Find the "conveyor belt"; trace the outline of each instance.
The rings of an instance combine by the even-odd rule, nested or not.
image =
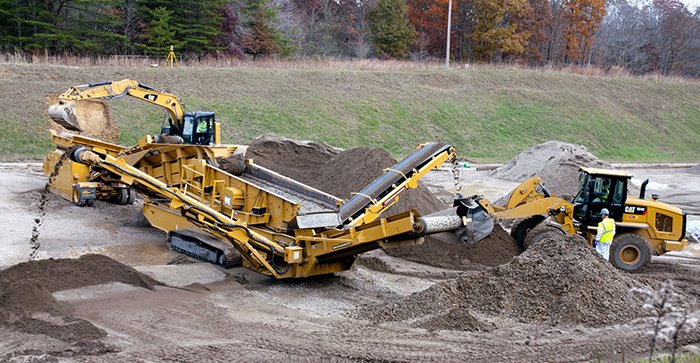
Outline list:
[[[414,170],[422,166],[431,160],[432,157],[449,149],[450,145],[434,143],[427,143],[391,168],[370,184],[355,195],[340,207],[340,218],[344,221],[357,215],[362,213],[365,209],[373,200],[377,200],[393,190],[395,185],[400,183],[412,175]]]

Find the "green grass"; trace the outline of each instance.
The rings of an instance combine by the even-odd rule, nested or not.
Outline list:
[[[228,143],[245,143],[265,133],[310,140],[320,140],[339,147],[374,146],[386,148],[395,156],[406,154],[421,142],[434,140],[453,143],[461,156],[480,162],[499,162],[507,160],[527,147],[552,139],[586,145],[594,154],[611,161],[698,161],[700,148],[700,83],[694,81],[588,76],[556,72],[480,67],[465,69],[359,69],[338,64],[334,66],[289,68],[271,68],[247,66],[225,68],[185,67],[177,69],[154,69],[134,66],[68,67],[52,65],[0,64],[0,98],[5,102],[0,119],[0,160],[39,158],[50,148],[46,118],[46,94],[62,92],[70,86],[88,82],[132,78],[154,87],[167,89],[181,97],[190,111],[205,110],[214,111],[223,126],[223,140]],[[131,99],[107,101],[121,134],[117,142],[132,145],[142,134],[159,132],[163,112],[156,107]]]

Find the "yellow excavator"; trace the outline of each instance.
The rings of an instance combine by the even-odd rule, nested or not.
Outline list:
[[[76,114],[75,109],[81,101],[100,99],[116,99],[129,96],[164,108],[168,112],[161,128],[161,133],[158,137],[170,143],[182,143],[204,145],[220,144],[219,131],[220,124],[215,121],[215,114],[211,112],[185,112],[184,105],[177,96],[165,91],[161,91],[129,79],[119,81],[91,83],[71,87],[66,91],[58,96],[58,103],[49,107],[48,114],[54,122],[70,131],[82,131],[83,126],[91,120],[79,120]]]
[[[349,269],[359,254],[379,248],[408,243],[420,243],[426,234],[457,230],[470,221],[457,215],[422,217],[415,209],[382,219],[382,214],[397,202],[401,192],[418,186],[418,180],[431,170],[455,158],[455,150],[449,145],[433,143],[422,144],[413,152],[346,201],[255,164],[254,160],[245,158],[246,146],[199,143],[196,138],[185,138],[187,128],[177,121],[188,117],[175,107],[171,117],[176,130],[168,135],[181,137],[181,142],[172,142],[173,138],[143,137],[132,147],[125,147],[86,136],[51,130],[52,143],[57,147],[46,155],[43,172],[49,177],[49,190],[80,206],[89,206],[99,199],[113,200],[115,190],[125,191],[122,200],[133,202],[133,192],[143,195],[143,214],[151,225],[167,233],[167,242],[173,250],[229,267],[239,262],[250,269],[278,278],[298,278],[332,273]],[[67,100],[90,94],[90,88],[77,88],[61,98],[64,103],[52,108],[52,119],[66,120],[71,108],[65,106]],[[146,89],[137,83],[127,90],[114,88],[115,82],[95,85],[94,97],[103,97],[104,92],[138,95],[134,90]],[[217,126],[214,139],[219,139]]]
[[[595,238],[597,225],[602,219],[600,213],[603,208],[610,210],[610,217],[616,221],[616,234],[611,246],[610,261],[617,268],[629,271],[639,271],[650,261],[651,256],[684,249],[687,243],[685,236],[687,216],[678,208],[658,200],[658,195],[653,194],[651,200],[645,199],[647,180],[642,185],[639,198],[628,197],[628,186],[632,176],[624,171],[584,167],[580,169],[578,192],[571,201],[552,195],[546,188],[540,177],[533,177],[523,182],[512,191],[503,205],[492,205],[485,197],[477,195],[454,200],[459,213],[478,216],[482,219],[493,218],[517,220],[517,224],[511,230],[512,237],[525,249],[530,245],[553,235],[570,234],[580,234],[592,244]],[[489,231],[480,230],[481,236],[486,235]]]

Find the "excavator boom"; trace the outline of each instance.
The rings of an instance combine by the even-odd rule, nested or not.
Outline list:
[[[133,80],[126,79],[121,81],[92,83],[72,87],[58,96],[58,103],[50,106],[48,112],[51,119],[68,130],[75,131],[82,131],[83,127],[88,120],[79,120],[75,111],[76,103],[84,100],[121,98],[127,95],[157,105],[166,109],[178,133],[181,129],[184,115],[184,106],[177,96],[167,92],[157,90]]]

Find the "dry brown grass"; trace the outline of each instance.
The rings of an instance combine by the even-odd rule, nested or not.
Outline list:
[[[332,69],[355,70],[401,71],[435,70],[444,69],[444,60],[436,59],[421,61],[388,60],[370,59],[342,59],[322,57],[298,59],[268,58],[253,60],[230,57],[210,57],[199,59],[191,59],[180,61],[180,67],[201,67],[224,68],[228,67],[249,68],[292,69]],[[593,66],[561,65],[551,64],[539,67],[534,67],[516,63],[489,63],[473,64],[461,62],[451,62],[451,70],[495,70],[514,69],[550,73],[561,73],[597,77],[633,78],[640,79],[659,81],[700,83],[700,79],[677,76],[670,76],[654,73],[636,75],[621,67],[614,67],[602,68]],[[135,67],[144,66],[156,68],[164,66],[165,57],[130,56],[122,55],[86,57],[75,56],[68,54],[61,55],[8,53],[0,53],[0,63],[15,63],[45,65],[86,66]]]

